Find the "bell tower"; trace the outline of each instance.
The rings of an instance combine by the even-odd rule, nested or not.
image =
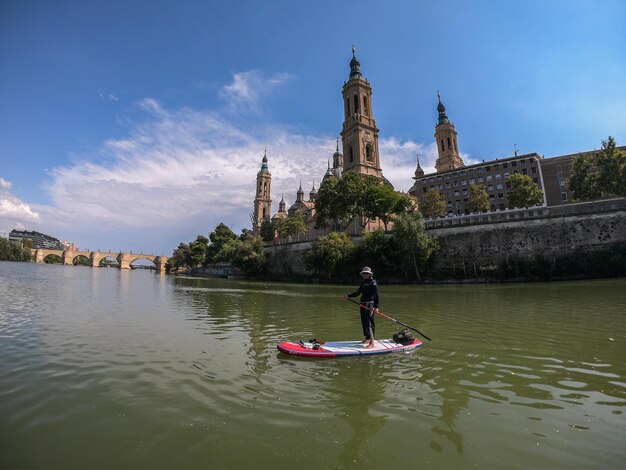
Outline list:
[[[372,89],[368,81],[363,79],[360,68],[360,64],[355,55],[355,51],[353,47],[349,79],[343,86],[342,92],[344,104],[344,121],[341,134],[343,146],[343,170],[348,171],[352,170],[362,175],[369,175],[374,176],[381,180],[383,179],[379,158],[378,136],[379,130],[376,126],[372,108]]]
[[[258,235],[260,232],[261,225],[264,220],[270,220],[271,214],[271,204],[272,202],[270,197],[271,175],[268,168],[266,150],[265,151],[260,171],[257,173],[256,184],[256,193],[254,201],[254,211],[251,215],[252,226],[254,235]]]
[[[447,116],[445,111],[445,107],[441,101],[439,92],[437,92],[438,100],[438,104],[437,108],[439,116],[434,135],[437,144],[438,152],[438,158],[435,164],[436,171],[437,173],[457,168],[463,167],[464,163],[459,155],[457,143],[457,133],[454,125]]]

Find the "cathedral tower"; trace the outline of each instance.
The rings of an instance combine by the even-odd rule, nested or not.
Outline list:
[[[439,115],[434,136],[436,140],[438,151],[438,158],[435,164],[436,172],[440,172],[462,167],[464,166],[463,160],[460,158],[457,143],[457,133],[454,124],[451,123],[445,112],[445,107],[441,101],[439,92],[437,92],[438,100],[438,104],[437,108]]]
[[[267,165],[268,159],[265,151],[260,171],[257,173],[256,184],[256,195],[254,201],[254,211],[251,215],[253,231],[255,235],[259,235],[261,225],[264,220],[270,220],[271,214],[271,205],[272,201],[270,196],[271,176]]]
[[[343,171],[351,170],[363,175],[371,175],[383,180],[379,158],[378,137],[379,131],[374,120],[372,106],[372,89],[368,81],[363,79],[360,68],[360,64],[355,55],[354,47],[352,51],[353,55],[350,65],[350,73],[349,80],[344,83],[342,91],[344,103],[344,122],[341,134],[343,145]]]

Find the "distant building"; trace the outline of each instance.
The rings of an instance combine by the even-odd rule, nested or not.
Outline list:
[[[51,236],[34,231],[24,231],[12,230],[9,235],[9,241],[20,242],[23,240],[30,240],[34,248],[61,249],[65,249],[59,240]]]

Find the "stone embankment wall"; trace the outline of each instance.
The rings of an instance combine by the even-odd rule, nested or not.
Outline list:
[[[626,242],[626,212],[618,212],[579,216],[572,216],[512,221],[472,226],[458,227],[451,229],[431,229],[428,233],[438,235],[441,249],[436,268],[460,267],[466,265],[487,267],[496,265],[511,257],[535,256],[556,257],[579,250],[588,251],[606,247],[615,242]]]
[[[493,269],[499,264],[512,257],[522,257],[543,256],[549,258],[558,257],[578,250],[591,251],[606,247],[617,242],[626,242],[626,211],[607,213],[545,218],[511,220],[502,222],[443,228],[429,229],[428,233],[438,235],[441,249],[433,270],[447,272],[451,269],[462,269],[471,277],[478,276],[480,271]],[[306,251],[312,247],[312,242],[299,242],[266,247],[266,253],[270,258],[269,274],[284,278],[295,277],[306,277],[311,274],[306,269],[303,256]]]

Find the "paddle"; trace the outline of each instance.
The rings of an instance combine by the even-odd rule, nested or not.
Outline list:
[[[416,332],[426,339],[432,341],[429,337],[425,335],[415,328],[412,327],[389,316],[377,310],[368,307],[364,305],[349,298],[345,299],[379,315],[387,319],[397,323],[406,327]]]

